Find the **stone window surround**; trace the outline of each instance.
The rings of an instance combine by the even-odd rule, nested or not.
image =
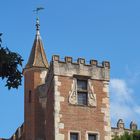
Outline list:
[[[100,133],[97,131],[86,131],[85,138],[85,140],[88,140],[88,134],[93,134],[97,135],[97,140],[100,140]],[[78,135],[78,140],[81,140],[81,132],[76,130],[69,130],[68,133],[68,140],[70,140],[70,133],[77,133]]]
[[[68,100],[71,105],[85,106],[92,107],[96,107],[97,105],[96,94],[95,94],[93,85],[91,85],[91,77],[87,76],[77,75],[73,75],[73,81],[72,85],[71,90],[69,93],[69,98]],[[86,80],[88,85],[87,84],[88,88],[87,86],[88,90],[87,88],[88,95],[88,99],[87,100],[88,104],[86,105],[79,105],[77,99],[77,80]]]
[[[88,140],[88,135],[91,134],[97,135],[97,140],[100,140],[100,133],[96,131],[86,131],[85,140]]]
[[[77,133],[78,135],[78,140],[81,140],[81,132],[76,130],[69,130],[68,133],[68,140],[70,140],[70,133]]]

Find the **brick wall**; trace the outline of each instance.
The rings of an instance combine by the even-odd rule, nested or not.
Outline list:
[[[46,109],[46,121],[45,119],[46,123],[46,130],[45,132],[46,136],[46,140],[48,139],[49,140],[55,140],[54,135],[55,131],[53,130],[55,129],[54,126],[54,83],[53,76],[51,79],[49,76],[48,81],[49,82],[47,86],[47,92],[46,90],[47,94],[47,98]]]
[[[61,85],[58,90],[60,91],[62,97],[63,96],[65,98],[64,102],[60,102],[61,106],[60,114],[62,114],[62,119],[61,117],[60,122],[64,124],[64,129],[60,129],[60,133],[64,134],[65,137],[64,140],[68,140],[68,134],[70,130],[73,131],[79,131],[81,136],[81,140],[85,140],[87,131],[95,132],[99,133],[100,139],[100,140],[104,140],[105,135],[104,126],[106,125],[104,121],[104,115],[101,111],[101,108],[105,107],[107,105],[102,103],[103,98],[107,97],[105,93],[103,93],[103,82],[101,81],[96,80],[92,80],[92,84],[95,88],[94,90],[96,94],[97,100],[97,106],[95,107],[80,106],[76,105],[71,105],[68,103],[69,93],[69,92],[71,89],[72,82],[73,78],[71,77],[66,77],[60,76],[59,79],[59,83],[60,81]]]
[[[42,80],[40,74],[41,76],[42,69],[33,69],[24,73],[25,79],[25,97],[24,101],[25,109],[25,133],[25,140],[33,140],[41,138],[44,138],[44,132],[43,134],[44,126],[44,113],[40,103],[39,102],[39,94],[37,86],[42,85]],[[29,95],[30,94],[32,95]]]
[[[85,60],[81,58],[77,59],[77,63],[73,63],[72,58],[66,57],[64,62],[59,60],[59,56],[53,56],[53,58],[50,67],[49,73],[52,73],[54,82],[50,85],[53,89],[47,93],[47,105],[46,109],[47,113],[46,122],[46,129],[48,125],[48,131],[46,137],[50,140],[69,140],[69,132],[78,132],[80,137],[79,140],[83,140],[87,139],[87,133],[93,133],[98,135],[98,140],[111,140],[110,114],[109,93],[109,74],[110,66],[109,62],[105,61],[100,65],[98,65],[98,62],[94,60],[90,61],[90,64],[85,64]],[[70,93],[73,89],[74,80],[76,75],[79,76],[86,77],[91,87],[89,88],[94,88],[91,93],[95,98],[96,102],[94,102],[89,96],[87,101],[92,101],[86,106],[80,106],[72,100],[76,97],[70,99]]]

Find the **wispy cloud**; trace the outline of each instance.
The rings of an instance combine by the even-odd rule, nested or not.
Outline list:
[[[133,71],[131,66],[131,69],[130,66],[126,65],[125,70],[125,72],[127,76],[127,82],[131,84],[132,85],[138,84],[140,81],[140,66],[137,66],[133,67]]]
[[[111,117],[113,125],[114,125],[119,118],[121,118],[125,120],[127,122],[132,120],[136,120],[136,122],[138,117],[139,119],[140,115],[140,106],[138,106],[135,102],[134,95],[133,97],[134,92],[132,88],[130,88],[125,80],[121,79],[111,79],[110,84],[111,103]]]
[[[121,79],[111,79],[110,86],[111,84],[111,92],[115,93],[113,97],[116,97],[112,99],[116,99],[115,100],[117,99],[120,103],[128,103],[129,101],[129,103],[133,102],[132,95],[131,95],[133,91],[130,87],[129,89],[125,81]]]

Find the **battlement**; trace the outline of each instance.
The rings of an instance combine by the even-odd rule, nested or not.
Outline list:
[[[78,57],[77,62],[73,61],[73,58],[68,56],[65,57],[63,62],[62,60],[61,60],[59,55],[53,55],[52,57],[52,61],[57,61],[61,63],[67,63],[78,64],[76,65],[81,64],[88,66],[94,66],[101,67],[105,67],[110,69],[110,62],[108,61],[104,61],[101,63],[100,64],[97,60],[93,60],[93,59],[89,61],[89,64],[87,64],[85,59],[83,58],[79,58]]]
[[[103,61],[100,65],[99,62],[96,60],[92,60],[88,61],[91,63],[87,64],[85,59],[83,58],[78,58],[76,62],[74,62],[72,57],[70,57],[66,56],[63,61],[61,60],[60,59],[59,55],[54,55],[53,54],[51,63],[50,68],[50,70],[53,70],[53,73],[56,75],[66,76],[70,76],[72,77],[73,75],[86,76],[90,77],[92,79],[102,80],[109,81],[110,79],[110,63],[107,61]]]

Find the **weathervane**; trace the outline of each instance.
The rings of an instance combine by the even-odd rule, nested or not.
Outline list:
[[[46,8],[40,7],[38,7],[34,10],[32,11],[35,12],[37,17],[36,20],[36,27],[37,35],[41,34],[39,32],[40,23],[39,25],[39,22],[38,13],[40,10],[44,10]]]
[[[41,10],[44,10],[46,8],[40,7],[38,7],[34,10],[32,11],[35,12],[38,16],[38,12]]]

